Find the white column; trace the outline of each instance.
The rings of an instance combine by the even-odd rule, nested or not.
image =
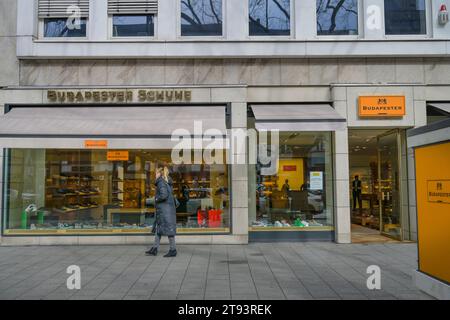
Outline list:
[[[299,40],[314,39],[316,36],[316,0],[292,0],[294,3],[293,13],[291,13],[291,19],[293,19],[293,31],[295,35],[295,39]]]
[[[178,31],[179,30],[178,23],[180,23],[180,0],[165,0],[163,1],[158,1],[158,9],[157,24],[156,28],[157,32],[157,40],[173,40],[177,39]]]
[[[348,129],[340,131],[336,131],[334,134],[334,148],[333,152],[335,185],[334,186],[334,198],[335,220],[335,238],[337,243],[351,243],[351,227],[349,178],[349,159],[348,136]],[[347,119],[347,106],[346,87],[334,87],[332,93],[332,97],[336,111],[343,117]]]
[[[429,33],[433,38],[438,39],[450,39],[450,23],[443,25],[439,24],[438,20],[438,16],[441,5],[446,5],[448,11],[450,8],[450,0],[431,0],[431,11],[428,15],[428,17],[431,21],[426,27],[431,26],[432,30]]]
[[[227,40],[244,40],[248,38],[249,19],[248,18],[248,0],[228,0],[225,1],[223,18],[225,30],[224,31],[224,35]]]
[[[384,0],[362,0],[363,5],[362,10],[359,11],[362,13],[363,23],[364,39],[384,39]]]
[[[36,5],[38,1],[26,0],[17,0],[17,36],[19,37],[28,36],[32,36],[37,37],[38,34],[37,29],[37,24],[38,26],[37,20],[38,14]],[[15,14],[13,11],[11,14]]]
[[[236,150],[232,150],[231,155],[235,162],[232,165],[232,180],[231,178],[232,190],[231,194],[232,200],[232,212],[233,216],[232,221],[232,229],[234,235],[244,236],[248,236],[248,228],[249,224],[248,219],[249,201],[248,178],[248,165],[246,164],[247,152],[247,143],[245,143],[243,148],[236,148]],[[234,102],[231,104],[232,120],[232,130],[247,130],[247,104],[244,102]]]
[[[90,8],[89,19],[88,24],[89,40],[98,40],[96,41],[108,40],[109,36],[109,32],[108,7],[108,0],[90,0]]]

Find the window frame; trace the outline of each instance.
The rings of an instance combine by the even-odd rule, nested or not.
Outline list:
[[[88,40],[89,36],[90,28],[89,17],[85,17],[86,21],[86,36],[82,37],[46,37],[44,33],[45,29],[45,19],[47,18],[38,18],[38,35],[39,35],[38,39],[42,41],[54,42],[69,41],[73,41]],[[61,19],[67,19],[67,17],[54,17],[52,18]]]
[[[294,40],[296,37],[296,29],[295,31],[296,23],[295,25],[296,19],[295,4],[296,0],[290,0],[290,23],[289,21],[290,27],[290,35],[250,35],[250,31],[249,10],[250,0],[246,0],[247,4],[245,10],[246,16],[245,14],[246,20],[246,36],[248,40],[277,40],[285,41],[286,40]]]
[[[144,16],[147,15],[153,15],[154,23],[154,35],[152,36],[114,36],[113,33],[113,18],[116,14],[109,14],[108,17],[108,39],[112,41],[121,41],[125,40],[142,41],[156,40],[157,38],[158,28],[157,30],[158,24],[158,15],[156,14],[147,14],[143,13],[145,14],[139,14]],[[138,14],[134,14],[134,16],[138,15]]]
[[[432,27],[433,29],[432,22],[432,6],[431,1],[424,0],[425,2],[425,17],[426,21],[425,22],[426,30],[425,34],[408,34],[404,35],[400,34],[396,35],[386,34],[386,28],[385,5],[385,0],[382,3],[382,30],[384,39],[389,40],[399,40],[422,39],[428,39],[432,38]]]
[[[317,25],[317,18],[318,20],[317,11],[317,1],[316,3],[314,13],[315,11],[315,39],[328,40],[354,40],[363,39],[364,37],[364,19],[360,18],[364,16],[364,12],[365,8],[364,5],[363,0],[357,0],[358,10],[357,22],[358,26],[358,33],[355,35],[320,35],[318,34]]]
[[[222,35],[218,36],[200,36],[202,35],[194,36],[183,36],[181,33],[182,23],[181,12],[182,0],[177,0],[177,40],[180,41],[186,40],[189,41],[195,40],[200,41],[221,40],[225,40],[226,38],[226,29],[227,31],[226,24],[226,8],[227,0],[221,0],[222,4]]]

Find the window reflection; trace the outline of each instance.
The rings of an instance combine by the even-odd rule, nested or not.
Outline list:
[[[222,0],[181,0],[181,36],[218,36],[222,35]]]
[[[279,35],[290,35],[290,0],[249,0],[249,32],[250,36]]]
[[[113,37],[149,37],[154,36],[154,15],[113,15]]]
[[[316,4],[317,22],[317,35],[354,35],[358,34],[358,0],[317,0]]]
[[[86,32],[87,18],[80,18],[80,26],[69,26],[68,23],[69,20],[66,18],[45,18],[44,21],[44,37],[50,37],[48,38],[57,37],[86,37]]]
[[[385,10],[385,33],[388,35],[426,34],[426,5],[425,0],[390,0],[384,2]]]

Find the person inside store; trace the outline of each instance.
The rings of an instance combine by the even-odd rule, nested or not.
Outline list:
[[[352,185],[353,205],[353,210],[356,210],[356,205],[357,203],[360,211],[362,208],[362,196],[361,198],[362,187],[361,182],[358,175],[355,175],[354,180],[352,181]]]
[[[152,231],[155,235],[155,241],[151,249],[145,252],[148,255],[156,256],[159,249],[162,236],[168,236],[170,247],[169,252],[163,257],[175,257],[177,253],[175,241],[176,229],[176,201],[173,195],[173,182],[169,175],[169,169],[166,167],[156,169],[155,180],[156,190],[155,197],[149,202],[153,202],[155,207],[155,220]]]
[[[290,188],[289,181],[290,180],[286,179],[284,185],[283,185],[281,190],[284,197],[287,198],[289,197]]]

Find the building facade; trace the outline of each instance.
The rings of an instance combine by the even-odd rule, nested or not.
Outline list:
[[[352,242],[352,226],[399,240],[417,240],[417,230],[413,152],[407,146],[406,131],[450,115],[450,24],[445,22],[445,6],[450,7],[450,0],[412,1],[355,0],[331,1],[331,7],[318,0],[214,0],[171,0],[157,1],[69,0],[65,1],[5,0],[0,3],[0,40],[3,51],[0,76],[0,120],[1,244],[120,244],[149,242],[154,209],[146,206],[145,199],[154,195],[153,176],[156,166],[169,165],[180,205],[177,209],[178,243],[242,244],[251,241],[317,241]],[[172,132],[180,128],[194,151],[185,153],[179,162],[174,160]],[[247,134],[249,143],[240,144],[235,135]],[[204,152],[214,140],[215,153]]]

